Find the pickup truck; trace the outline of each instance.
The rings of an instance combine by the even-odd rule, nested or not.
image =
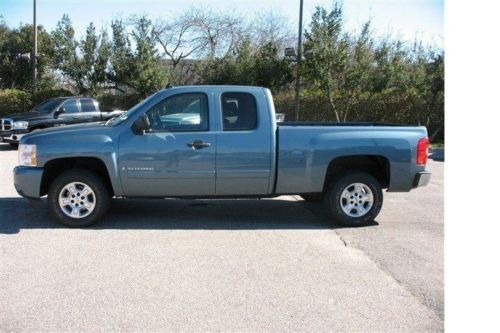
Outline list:
[[[13,147],[17,147],[20,139],[26,134],[34,130],[51,127],[78,123],[102,121],[117,116],[124,111],[101,112],[98,103],[95,99],[87,97],[58,97],[49,99],[38,105],[28,112],[9,115],[0,120],[0,141],[10,143]]]
[[[22,137],[19,149],[19,165],[14,170],[14,184],[18,194],[34,200],[46,195],[49,209],[60,222],[71,227],[82,227],[90,225],[102,218],[110,206],[111,197],[182,198],[262,198],[293,194],[302,196],[305,200],[325,202],[334,221],[343,225],[358,226],[372,223],[382,207],[384,189],[394,192],[406,192],[429,183],[430,173],[425,170],[429,144],[426,127],[397,126],[371,123],[276,123],[272,94],[267,88],[238,86],[187,86],[164,89],[152,95],[123,114],[104,123],[95,123],[40,130]]]

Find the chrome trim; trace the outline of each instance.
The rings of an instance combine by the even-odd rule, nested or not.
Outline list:
[[[11,131],[14,123],[12,119],[6,118],[2,118],[0,122],[2,132],[3,131]],[[6,129],[6,125],[10,127],[9,129]]]

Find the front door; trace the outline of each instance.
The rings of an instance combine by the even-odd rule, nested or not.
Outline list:
[[[80,103],[78,99],[67,99],[58,109],[64,108],[64,112],[59,114],[56,120],[56,124],[68,125],[72,124],[81,123],[81,112]]]
[[[210,95],[200,92],[173,95],[165,98],[146,112],[151,124],[151,131],[143,134],[134,134],[131,130],[120,138],[119,168],[124,192],[126,196],[157,196],[161,197],[176,196],[186,196],[215,195],[215,159],[216,145],[215,134],[209,131],[208,112]]]

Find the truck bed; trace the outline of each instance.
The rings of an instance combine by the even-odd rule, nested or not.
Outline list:
[[[278,122],[277,125],[280,126],[290,126],[294,127],[303,126],[341,126],[374,126],[395,127],[399,126],[410,127],[414,125],[400,124],[387,123],[377,122]]]

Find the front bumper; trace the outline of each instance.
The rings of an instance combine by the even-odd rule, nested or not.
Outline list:
[[[14,177],[14,185],[17,192],[22,196],[27,198],[36,199],[40,199],[40,191],[43,172],[43,168],[35,167],[18,166],[13,169]]]
[[[415,176],[414,180],[413,185],[414,188],[426,186],[429,184],[431,177],[431,173],[426,171],[421,171],[423,172],[418,172]]]
[[[28,134],[28,130],[15,130],[11,131],[0,131],[0,142],[14,143],[18,143],[25,134]]]

